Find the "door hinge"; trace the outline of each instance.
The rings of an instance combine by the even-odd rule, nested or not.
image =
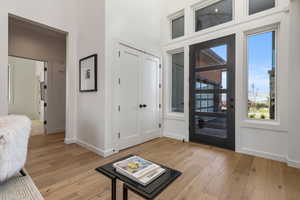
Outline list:
[[[118,138],[120,139],[120,131],[118,134]]]
[[[44,125],[47,125],[47,121],[44,121]]]
[[[158,127],[161,128],[162,126],[160,122]]]
[[[159,69],[163,68],[162,67],[161,63],[160,65],[159,63]]]
[[[121,55],[121,51],[119,51],[118,54],[119,58]]]
[[[162,86],[162,84],[159,84],[159,88],[163,87]]]
[[[161,109],[162,105],[160,103],[159,105],[159,109]]]
[[[47,107],[47,103],[44,103],[44,107]]]
[[[44,85],[44,89],[47,89],[47,85]]]
[[[44,71],[47,71],[47,68],[45,66]]]
[[[118,82],[119,86],[121,83],[121,79],[119,77]]]
[[[118,109],[119,113],[121,110],[121,106],[119,104]]]

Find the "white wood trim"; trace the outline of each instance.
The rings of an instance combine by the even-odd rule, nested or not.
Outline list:
[[[274,154],[272,153],[259,151],[251,149],[245,148],[243,148],[236,152],[259,157],[265,158],[269,159],[282,162],[286,162],[286,158],[285,155]]]
[[[169,31],[169,39],[172,40],[177,40],[186,36],[187,32],[186,23],[186,18],[185,9],[182,9],[174,13],[167,16],[168,20],[169,28],[168,33]],[[173,39],[172,36],[172,26],[173,20],[174,20],[181,17],[184,17],[184,35],[180,37],[176,38]]]
[[[166,41],[163,45],[164,48],[181,43],[182,47],[185,43],[189,43],[189,41],[194,40],[197,38],[218,32],[218,31],[222,31],[225,29],[230,29],[234,28],[238,26],[242,26],[248,23],[250,23],[257,20],[264,19],[266,18],[267,21],[271,21],[273,20],[274,22],[270,22],[266,24],[270,24],[275,23],[282,20],[278,20],[277,15],[280,14],[284,14],[289,12],[289,8],[287,8],[277,7],[270,11],[271,12],[267,11],[257,14],[259,15],[253,15],[237,20],[233,18],[233,20],[229,22],[215,26],[196,32],[195,31],[194,23],[190,27],[189,33],[184,37],[173,40]],[[267,20],[269,19],[267,18],[272,17],[272,20]],[[192,20],[195,21],[194,17],[192,16],[189,18],[193,17]]]
[[[287,163],[288,165],[288,166],[300,169],[300,161],[296,161],[288,159]]]
[[[244,60],[244,65],[243,63],[244,68],[243,77],[244,75],[243,85],[244,91],[242,100],[241,104],[243,109],[241,110],[242,116],[241,127],[256,128],[276,131],[287,132],[288,130],[285,122],[282,117],[283,109],[283,105],[285,102],[284,95],[282,95],[283,91],[281,91],[282,86],[286,83],[283,81],[278,81],[283,77],[281,72],[283,67],[286,66],[281,63],[286,63],[284,57],[280,56],[282,50],[280,48],[282,44],[281,35],[280,23],[276,23],[270,25],[257,28],[245,31],[244,30],[243,48],[244,56],[243,54]],[[267,32],[272,32],[270,31],[275,31],[276,37],[276,79],[276,84],[275,88],[276,92],[276,102],[275,113],[276,115],[275,120],[268,120],[252,119],[248,118],[248,111],[247,107],[248,97],[248,51],[247,46],[248,48],[247,40],[248,36],[259,34]]]
[[[181,17],[185,15],[184,9],[182,9],[178,11],[167,16],[168,20],[171,21],[177,18]]]
[[[173,109],[171,108],[172,102],[172,55],[175,54],[180,53],[184,53],[184,47],[180,47],[180,48],[173,49],[166,52],[165,55],[165,70],[164,74],[165,80],[165,89],[166,87],[164,98],[165,96],[164,117],[166,118],[170,118],[174,117],[176,118],[180,118],[184,117],[184,113],[174,112],[170,111]],[[186,66],[184,66],[184,74],[186,74]],[[186,58],[184,55],[184,60],[186,60]],[[184,90],[185,92],[185,87]]]
[[[224,0],[202,0],[192,5],[191,6],[192,10],[195,11],[196,11],[209,6],[222,1]]]
[[[93,145],[87,143],[81,140],[77,139],[78,140],[73,140],[73,143],[75,143],[93,152],[102,157],[107,157],[116,153],[118,153],[118,151],[113,150],[115,149],[103,150],[101,149],[96,147]]]
[[[280,0],[275,0],[275,6],[272,8],[256,13],[250,15],[249,13],[250,9],[249,11],[250,7],[249,8],[250,3],[250,0],[246,0],[246,2],[244,8],[245,10],[244,11],[248,17],[251,16],[256,15],[260,15],[264,12],[271,12],[279,6],[279,2],[278,1]]]
[[[235,12],[236,14],[235,7],[235,0],[232,0],[232,20],[218,25],[213,26],[203,30],[197,31],[196,30],[196,11],[204,8],[219,2],[224,1],[222,0],[201,0],[201,1],[197,3],[190,6],[191,14],[190,18],[192,19],[192,23],[190,32],[193,34],[197,34],[197,33],[201,32],[217,27],[228,25],[236,21],[236,17]]]
[[[187,143],[188,139],[187,138],[181,135],[172,133],[170,132],[164,132],[163,136],[166,137],[173,139],[180,140],[180,141],[185,140]]]
[[[242,148],[242,149],[235,151],[244,154],[250,155],[263,158],[267,158],[268,159],[277,161],[287,163],[288,166],[300,169],[300,163],[299,161],[295,161],[290,159],[284,155],[274,154],[266,152],[258,151],[251,149],[246,148]]]

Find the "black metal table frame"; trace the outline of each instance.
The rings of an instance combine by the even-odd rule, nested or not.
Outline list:
[[[103,170],[103,171],[100,172],[102,173],[106,176],[111,179],[111,198],[112,200],[116,200],[116,189],[117,177],[112,175],[113,174],[107,173],[105,173],[107,172]]]
[[[149,200],[152,200],[150,199],[149,199],[145,197],[141,196],[141,194],[133,189],[133,188],[128,185],[129,184],[123,183],[123,200],[128,200],[128,190],[130,190],[140,196]],[[116,187],[117,179],[119,179],[113,176],[110,175],[108,176],[111,180],[111,198],[112,200],[116,200]]]
[[[164,167],[164,168],[172,171],[172,173],[175,173],[172,178],[167,181],[161,185],[159,189],[154,193],[152,195],[148,195],[148,193],[145,193],[134,187],[136,186],[132,185],[130,184],[132,183],[127,183],[126,181],[122,180],[122,178],[118,176],[119,174],[116,175],[108,171],[101,167],[100,167],[95,170],[99,172],[102,174],[111,179],[111,198],[112,200],[116,200],[117,196],[116,192],[117,182],[118,179],[123,182],[123,198],[124,200],[128,200],[128,190],[132,191],[133,192],[143,198],[148,200],[152,200],[159,194],[167,187],[177,178],[181,175],[181,172],[178,171],[167,167],[162,165],[160,166]]]

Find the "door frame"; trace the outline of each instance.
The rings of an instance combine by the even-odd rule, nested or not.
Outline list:
[[[235,150],[235,131],[236,133],[235,126],[236,121],[235,116],[236,97],[235,90],[235,81],[236,55],[236,51],[235,47],[236,39],[236,34],[232,34],[227,36],[206,41],[196,44],[190,46],[189,71],[189,141],[194,142],[202,143],[232,150]],[[217,137],[213,137],[204,135],[201,135],[201,138],[194,135],[193,133],[194,121],[194,113],[195,90],[193,89],[195,80],[194,71],[195,54],[193,53],[198,49],[202,49],[208,47],[221,45],[223,44],[228,44],[227,52],[228,58],[227,64],[222,66],[229,66],[228,68],[227,85],[231,85],[231,88],[227,88],[227,89],[231,95],[227,95],[227,104],[229,108],[227,116],[227,129],[228,139],[225,140]],[[211,66],[210,70],[216,69],[220,69],[220,66]],[[230,100],[233,103],[230,106]]]

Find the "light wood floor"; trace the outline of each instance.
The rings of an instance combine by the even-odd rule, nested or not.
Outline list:
[[[110,200],[110,181],[105,177],[99,174],[93,169],[122,156],[130,154],[136,154],[148,159],[178,169],[184,174],[179,178],[158,197],[159,200],[239,200],[300,200],[300,170],[288,167],[282,163],[241,154],[213,147],[198,144],[184,143],[166,138],[162,138],[128,149],[108,158],[104,159],[91,152],[77,145],[65,145],[63,142],[64,138],[64,134],[57,134],[46,136],[35,136],[31,138],[28,162],[26,168],[46,200]],[[136,200],[140,198],[130,192],[129,200]],[[118,199],[121,199],[121,183],[118,184]]]

